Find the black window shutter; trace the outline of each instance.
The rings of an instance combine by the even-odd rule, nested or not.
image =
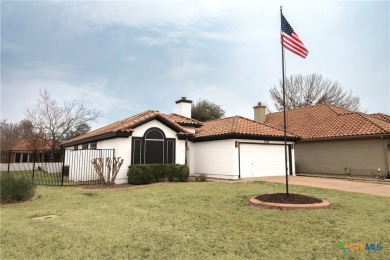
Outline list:
[[[167,148],[166,159],[166,163],[170,164],[174,164],[175,162],[175,139],[167,139]]]
[[[142,158],[142,138],[133,137],[132,154],[132,164],[141,164],[143,163]]]

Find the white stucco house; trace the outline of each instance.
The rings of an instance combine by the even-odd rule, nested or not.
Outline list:
[[[127,182],[127,167],[132,164],[161,163],[187,164],[191,175],[197,175],[204,172],[209,177],[229,179],[236,179],[253,177],[285,175],[285,160],[284,137],[283,131],[262,123],[265,119],[265,107],[260,104],[254,107],[255,120],[248,119],[240,116],[236,116],[205,122],[200,122],[191,118],[191,107],[192,101],[184,97],[176,102],[176,112],[167,115],[157,111],[149,110],[116,122],[70,140],[62,144],[65,149],[76,152],[82,150],[115,149],[115,156],[123,158],[124,162],[116,180],[117,184]],[[291,175],[295,173],[294,143],[300,138],[288,132],[287,136],[288,152],[288,170]]]

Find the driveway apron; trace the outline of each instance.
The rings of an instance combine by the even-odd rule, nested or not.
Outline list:
[[[299,176],[289,176],[289,184],[306,186],[345,191],[350,192],[356,192],[368,194],[381,196],[390,197],[390,182],[385,181],[381,182],[368,182],[360,181],[344,180],[328,178],[313,177]],[[281,183],[285,183],[285,176],[276,176],[274,177],[269,177],[253,178],[242,180],[243,181],[255,181],[253,180],[261,181]]]

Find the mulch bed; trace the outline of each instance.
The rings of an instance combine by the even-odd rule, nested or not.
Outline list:
[[[256,199],[260,201],[273,203],[290,204],[310,204],[321,203],[322,201],[323,200],[317,198],[311,197],[305,195],[290,193],[289,192],[288,197],[286,193],[277,193],[273,194],[265,194],[257,196]]]

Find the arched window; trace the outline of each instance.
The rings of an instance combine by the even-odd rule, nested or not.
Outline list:
[[[143,137],[132,137],[132,164],[143,164],[162,163],[160,164],[169,163],[175,163],[175,138],[167,138],[162,130],[158,128],[154,127],[146,131]]]
[[[157,128],[153,128],[148,130],[147,130],[145,134],[145,139],[148,140],[157,140],[164,141],[165,137],[163,132],[159,129]]]
[[[144,160],[145,164],[156,163],[164,163],[164,150],[165,138],[164,134],[161,130],[156,128],[152,128],[147,131],[146,132],[144,136],[145,140],[144,145]]]

